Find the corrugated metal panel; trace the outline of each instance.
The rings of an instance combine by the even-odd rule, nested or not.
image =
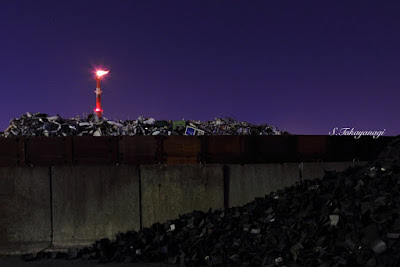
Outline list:
[[[366,161],[371,160],[377,158],[381,150],[385,148],[390,141],[393,140],[393,137],[380,137],[375,139],[371,136],[362,136],[358,139],[355,139],[354,136],[327,136],[328,152],[328,161],[351,161],[354,159],[361,161]]]
[[[26,162],[25,142],[25,138],[23,137],[19,137],[18,140],[19,138],[18,144],[19,142],[19,155],[20,160],[19,165],[21,166],[25,166]]]
[[[243,163],[244,160],[243,151],[244,150],[242,136],[207,136],[207,156],[206,163],[222,163],[226,164]]]
[[[361,161],[368,161],[373,159],[376,158],[376,151],[372,151],[374,150],[374,143],[376,140],[371,136],[362,136],[358,139],[354,139],[354,136],[353,138],[356,145],[356,158]]]
[[[394,140],[394,137],[383,136],[379,136],[381,137],[375,139],[371,138],[370,141],[370,148],[369,148],[371,156],[371,159],[376,159],[385,147],[393,140]]]
[[[357,158],[357,152],[356,154],[357,149],[355,140],[353,136],[329,136],[327,137],[328,159],[326,160],[333,161],[351,161],[356,158]]]
[[[167,157],[166,164],[170,165],[174,165],[191,164],[199,164],[198,159],[197,157]]]
[[[119,162],[125,164],[154,164],[158,163],[177,164],[218,163],[255,163],[278,162],[313,161],[319,160],[330,161],[368,160],[376,158],[380,152],[394,137],[381,137],[374,139],[370,136],[362,136],[359,140],[351,136],[125,136],[120,138],[116,137],[57,137],[53,138],[43,137],[0,138],[0,166],[24,166],[25,164],[42,165],[67,164],[115,164]]]
[[[159,162],[158,155],[158,151],[159,139],[154,136],[122,136],[119,142],[120,162],[123,164],[155,164]]]
[[[112,154],[112,164],[117,165],[119,162],[120,164],[119,153],[119,143],[120,137],[113,137],[111,138]]]
[[[243,136],[241,136],[241,146],[242,144],[241,151],[241,164],[251,164],[256,163],[256,148],[255,143],[256,141],[254,137],[256,136],[245,135]]]
[[[21,158],[20,151],[20,144],[21,140],[23,143],[23,138],[0,138],[0,166],[15,166],[20,164],[20,156]]]
[[[299,135],[297,138],[297,156],[299,161],[306,161],[323,160],[327,160],[327,136],[320,135],[308,136],[303,135]]]
[[[201,141],[199,137],[195,136],[167,136],[164,140],[164,151],[166,158],[166,164],[196,164],[200,162],[201,145]]]
[[[65,164],[73,164],[73,137],[71,136],[67,136],[69,137],[65,137],[65,145],[66,149],[65,153]]]
[[[118,163],[118,137],[99,137],[83,136],[78,137],[73,137],[73,164],[114,164]]]
[[[370,136],[362,136],[358,139],[355,139],[354,136],[329,136],[327,140],[328,140],[328,150],[329,154],[328,156],[328,160],[333,161],[350,161],[356,159],[362,161],[367,161],[376,158],[380,141],[378,141]]]
[[[255,163],[280,162],[292,162],[296,161],[295,153],[296,149],[295,136],[287,136],[277,135],[275,136],[253,136],[254,141],[252,145],[253,146],[254,160]]]
[[[199,162],[202,164],[205,164],[207,161],[207,151],[208,147],[207,142],[207,136],[205,135],[201,135],[203,136],[198,136],[199,140],[200,138],[201,146],[200,150],[201,149]]]
[[[157,144],[157,149],[156,156],[159,163],[165,163],[166,161],[166,159],[164,151],[164,147],[163,143],[164,143],[165,136],[158,135],[160,136],[156,136]]]
[[[26,164],[28,165],[32,164],[33,165],[47,166],[67,163],[67,150],[70,150],[71,148],[67,146],[66,137],[30,137],[25,139],[26,159]]]

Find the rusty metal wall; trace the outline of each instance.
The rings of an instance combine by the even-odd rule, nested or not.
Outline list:
[[[23,164],[25,164],[25,157],[24,148],[20,146],[24,146],[24,142],[22,138],[0,138],[0,166],[17,166]]]
[[[119,137],[98,137],[94,138],[89,136],[82,136],[80,137],[73,137],[73,163],[80,164],[115,164],[119,163],[119,147],[118,145],[119,141]]]
[[[124,136],[120,139],[119,143],[120,163],[125,164],[155,164],[159,163],[161,159],[158,154],[159,139],[153,136],[136,136],[132,138],[131,136]]]
[[[263,163],[267,162],[271,163],[286,162],[297,162],[296,153],[296,143],[297,139],[296,136],[254,136],[251,141],[246,148],[246,153],[253,156],[251,161],[245,163]]]
[[[352,136],[321,136],[292,135],[294,136],[134,136],[112,137],[32,137],[0,138],[0,166],[42,166],[65,165],[84,165],[99,164],[112,165],[121,164],[128,165],[151,164],[245,164],[322,161],[351,161],[355,159],[361,161],[367,161],[376,158],[381,150],[396,137],[382,137],[375,139],[366,135],[357,140]]]
[[[206,140],[207,146],[206,163],[214,164],[212,163],[230,164],[240,163],[244,162],[244,147],[243,136],[207,136]]]
[[[71,137],[52,138],[42,137],[37,137],[33,138],[25,138],[25,156],[26,164],[36,166],[34,165],[46,166],[53,165],[68,164],[72,163],[71,159],[72,153],[71,141]]]
[[[327,140],[328,136],[318,135],[312,136],[302,135],[298,135],[297,137],[296,152],[297,160],[301,162],[308,161],[324,161],[328,159]]]
[[[195,137],[189,136],[166,136],[163,142],[163,146],[164,156],[166,160],[166,164],[196,164],[200,163],[201,155],[201,138],[194,136]]]

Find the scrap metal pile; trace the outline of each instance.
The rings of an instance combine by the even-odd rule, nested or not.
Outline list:
[[[12,119],[9,126],[2,135],[6,137],[19,136],[111,136],[134,135],[235,135],[274,135],[289,134],[278,130],[275,126],[261,125],[253,125],[246,122],[241,122],[228,118],[223,119],[217,118],[213,121],[204,122],[191,120],[187,121],[183,120],[177,121],[156,120],[153,118],[144,118],[141,116],[136,120],[118,121],[114,121],[103,118],[98,119],[92,114],[83,118],[78,117],[69,119],[64,119],[58,115],[54,116],[48,116],[47,114],[37,113],[35,114],[27,113],[19,118]]]
[[[73,258],[96,259],[103,263],[114,261],[122,262],[155,261],[180,264],[184,266],[319,266],[400,266],[400,138],[397,138],[383,151],[378,159],[362,167],[352,167],[340,173],[334,171],[325,173],[325,178],[306,181],[255,200],[241,207],[204,212],[198,211],[183,215],[178,219],[156,224],[139,232],[118,233],[114,242],[104,238],[89,247],[67,253],[40,253],[37,257]],[[26,255],[24,259],[35,259],[33,255]]]

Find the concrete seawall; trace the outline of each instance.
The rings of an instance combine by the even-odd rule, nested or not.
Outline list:
[[[0,167],[0,254],[13,254],[44,249],[50,246],[62,247],[87,245],[100,238],[114,238],[115,234],[132,230],[138,231],[142,227],[147,227],[154,223],[178,218],[178,215],[197,210],[207,210],[242,205],[254,199],[291,185],[303,179],[322,178],[324,169],[336,169],[340,171],[355,163],[348,162],[324,163],[309,162],[305,163],[285,163],[251,164],[247,165],[231,164],[226,165],[218,164],[169,165],[157,164],[153,165],[83,166],[23,167]],[[359,162],[360,166],[366,162]]]
[[[56,246],[68,246],[89,244],[96,240],[103,238],[113,238],[118,231],[125,232],[132,229],[138,230],[140,226],[139,183],[139,168],[134,166],[56,166],[52,168],[52,197],[53,219],[53,244]]]
[[[153,165],[141,166],[141,180],[142,206],[143,226],[148,227],[157,222],[164,223],[166,220],[177,219],[179,215],[191,212],[194,210],[201,210],[206,211],[210,208],[216,209],[223,208],[223,193],[224,186],[222,172],[222,165],[197,165]]]
[[[263,197],[271,192],[281,189],[294,184],[300,181],[299,172],[299,164],[293,163],[286,163],[284,164],[264,164],[242,165],[229,165],[230,178],[229,185],[229,207],[238,206],[243,205],[251,201],[256,197]]]
[[[23,252],[23,250],[29,250],[51,246],[51,209],[49,168],[43,167],[33,168],[5,167],[0,169],[0,254],[14,253]]]

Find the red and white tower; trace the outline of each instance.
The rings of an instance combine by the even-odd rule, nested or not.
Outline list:
[[[101,118],[103,113],[103,109],[101,107],[101,96],[102,92],[100,86],[100,81],[102,77],[103,76],[109,73],[109,71],[99,70],[96,71],[96,76],[97,86],[95,91],[94,91],[96,94],[96,107],[94,110],[94,111],[98,118]]]

